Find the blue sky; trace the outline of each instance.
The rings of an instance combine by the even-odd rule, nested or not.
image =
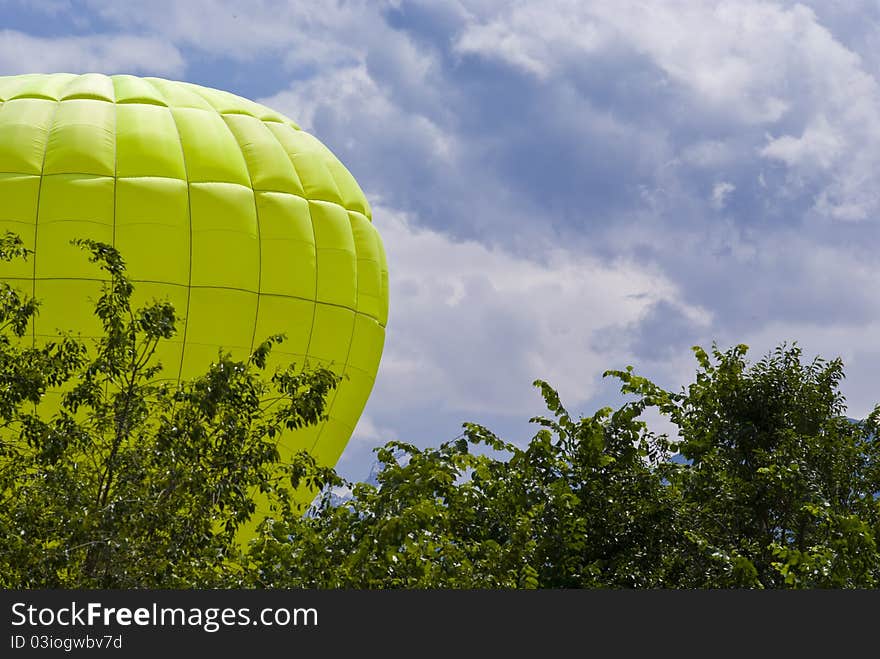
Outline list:
[[[225,89],[281,110],[330,147],[357,178],[374,207],[374,220],[385,240],[391,272],[391,309],[386,346],[374,392],[338,468],[350,478],[365,478],[372,460],[371,448],[392,438],[430,446],[458,435],[462,421],[482,422],[510,441],[528,441],[527,419],[543,410],[532,380],[543,377],[557,387],[570,410],[586,414],[616,399],[616,383],[601,379],[602,371],[630,364],[669,388],[688,383],[695,364],[688,347],[747,343],[755,360],[783,340],[797,340],[808,356],[843,357],[850,416],[863,417],[879,399],[876,374],[880,372],[880,230],[880,57],[880,4],[873,2],[555,0],[503,2],[493,0],[292,2],[0,0],[0,75],[39,71],[99,72],[162,76]]]

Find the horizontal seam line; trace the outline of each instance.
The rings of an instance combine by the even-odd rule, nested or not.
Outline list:
[[[348,212],[356,213],[364,217],[372,224],[372,219],[361,210],[354,208],[349,208],[339,201],[324,199],[312,198],[304,195],[289,191],[257,188],[234,181],[216,181],[212,180],[202,181],[194,181],[187,179],[183,179],[172,176],[149,175],[116,176],[105,174],[98,174],[90,172],[49,172],[0,171],[0,174],[16,174],[26,176],[42,177],[55,176],[86,176],[119,180],[136,179],[165,179],[184,182],[189,185],[198,184],[224,184],[238,186],[252,191],[292,196],[310,202],[320,202],[334,205]]]
[[[130,281],[135,285],[139,283],[158,284],[201,290],[219,290],[241,292],[268,297],[297,300],[347,310],[359,315],[375,320],[380,326],[385,327],[377,318],[367,313],[345,305],[319,300],[314,300],[298,296],[264,292],[259,292],[248,289],[224,286],[213,286],[180,284],[171,282],[151,280],[131,279]],[[82,277],[37,277],[33,278],[13,277],[6,277],[7,281],[86,281],[100,283],[105,283],[110,280]],[[370,294],[364,294],[374,298]]]

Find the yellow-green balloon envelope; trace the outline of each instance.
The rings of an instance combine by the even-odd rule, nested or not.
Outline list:
[[[306,448],[324,465],[335,465],[370,394],[381,356],[388,311],[388,277],[384,250],[366,199],[352,175],[324,145],[280,113],[236,95],[183,82],[119,75],[38,74],[0,77],[0,231],[15,231],[35,253],[29,261],[1,265],[0,277],[31,293],[43,303],[32,330],[37,343],[68,329],[87,338],[101,333],[92,302],[100,294],[102,274],[70,240],[85,237],[115,245],[126,259],[138,302],[167,298],[184,318],[176,339],[163,347],[160,357],[167,377],[184,379],[204,373],[221,346],[241,358],[272,333],[287,333],[287,340],[276,348],[276,359],[327,366],[347,375],[329,401],[328,422],[284,437],[282,455]]]

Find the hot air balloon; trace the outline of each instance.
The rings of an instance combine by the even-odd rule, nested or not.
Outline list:
[[[0,265],[0,278],[39,298],[42,307],[32,326],[33,342],[49,340],[67,329],[85,338],[99,336],[102,330],[91,303],[100,293],[103,275],[70,240],[83,237],[114,245],[125,258],[138,302],[167,298],[184,319],[176,337],[160,349],[164,377],[183,380],[204,373],[221,347],[241,359],[269,335],[286,332],[287,340],[275,349],[276,360],[327,366],[346,376],[328,401],[329,420],[318,426],[293,432],[282,439],[282,457],[302,448],[311,452],[322,465],[335,465],[352,433],[373,386],[383,348],[388,309],[388,273],[382,241],[371,219],[371,209],[355,179],[329,149],[282,114],[231,93],[183,82],[133,76],[59,73],[0,77],[0,230],[17,232],[34,255],[26,261]]]

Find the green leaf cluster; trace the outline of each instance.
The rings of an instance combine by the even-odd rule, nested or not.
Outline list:
[[[110,245],[85,240],[77,242],[108,277],[94,308],[104,331],[94,346],[72,336],[36,347],[25,333],[38,304],[7,284],[0,284],[0,496],[0,586],[10,588],[171,588],[232,586],[240,581],[249,564],[242,532],[253,521],[258,498],[275,514],[291,516],[301,511],[293,495],[298,488],[319,486],[313,478],[305,482],[291,465],[280,465],[277,442],[283,431],[315,424],[324,418],[324,402],[341,378],[328,369],[286,368],[268,372],[268,354],[284,337],[271,336],[246,360],[235,360],[221,351],[205,375],[187,382],[161,380],[156,346],[175,335],[178,317],[170,303],[157,301],[138,309],[131,308],[132,283],[127,279],[123,257]],[[0,243],[0,258],[26,257],[20,239],[8,233]]]
[[[805,362],[799,346],[783,344],[754,364],[748,364],[743,344],[726,351],[694,349],[698,366],[694,382],[678,392],[667,391],[629,369],[608,372],[633,399],[616,410],[606,408],[577,419],[564,408],[557,392],[547,382],[537,381],[550,415],[531,419],[540,428],[524,448],[505,442],[480,425],[466,424],[460,437],[429,450],[394,441],[378,450],[378,486],[357,484],[343,506],[325,496],[306,516],[264,525],[252,553],[257,565],[253,586],[328,588],[876,588],[880,577],[880,446],[878,430],[880,407],[862,422],[847,419],[838,385],[844,374],[841,360]],[[677,430],[674,437],[652,432],[641,416],[650,407],[667,416]]]

